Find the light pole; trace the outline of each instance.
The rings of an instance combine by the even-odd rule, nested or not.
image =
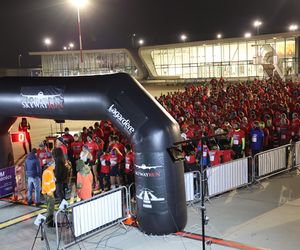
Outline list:
[[[80,56],[80,65],[84,64],[83,63],[83,61],[82,40],[81,28],[80,13],[80,8],[84,7],[86,5],[87,1],[88,0],[70,0],[72,4],[76,7],[77,11],[78,30],[79,40]]]
[[[52,43],[52,40],[49,38],[45,38],[44,41],[45,46],[47,47],[47,51],[49,51],[49,47]]]
[[[75,43],[70,42],[69,45],[69,49],[72,50],[73,50],[75,45],[73,44]]]
[[[181,41],[184,42],[187,40],[187,35],[183,34],[180,36]]]
[[[292,24],[289,26],[289,30],[292,31],[297,31],[298,29],[298,25],[296,24]]]
[[[141,38],[138,42],[140,46],[144,45],[145,41],[142,39]]]
[[[244,35],[245,38],[249,38],[253,35],[249,32],[246,32]]]
[[[257,35],[259,35],[260,27],[262,24],[263,23],[259,20],[255,20],[253,23],[253,25],[256,29],[257,33]]]
[[[222,34],[220,33],[217,34],[217,39],[221,39],[222,38]]]
[[[134,33],[132,34],[131,35],[131,43],[133,50],[135,47],[135,42],[136,34]]]

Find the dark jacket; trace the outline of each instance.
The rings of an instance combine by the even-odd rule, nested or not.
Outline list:
[[[65,165],[65,161],[59,158],[54,158],[55,162],[55,174],[56,182],[59,183],[66,183],[67,181],[68,170],[67,169]]]
[[[27,177],[33,177],[33,178],[37,177],[41,177],[41,171],[40,162],[35,153],[31,152],[27,157],[25,161],[25,168]]]

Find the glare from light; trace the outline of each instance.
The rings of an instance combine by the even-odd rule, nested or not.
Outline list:
[[[67,47],[65,46],[64,45],[63,50],[67,50]]]
[[[52,43],[51,39],[49,38],[45,38],[44,40],[44,44],[47,46],[51,45]]]
[[[217,34],[217,39],[221,39],[222,38],[222,34],[218,33],[220,34]]]
[[[296,24],[291,24],[289,27],[290,32],[291,31],[295,31],[298,30],[298,25]]]
[[[253,35],[249,32],[246,32],[244,36],[245,38],[249,38]]]
[[[69,48],[72,49],[74,48],[74,43],[70,42],[72,43],[69,43]]]
[[[138,41],[139,45],[143,45],[145,41],[142,39],[141,39]]]
[[[70,0],[70,1],[74,6],[78,8],[82,8],[82,7],[86,6],[86,5],[88,1],[86,0]]]
[[[262,24],[263,23],[259,20],[255,20],[253,23],[253,26],[256,27],[260,27]]]
[[[181,41],[185,42],[187,40],[187,36],[184,34],[183,33],[180,37]]]

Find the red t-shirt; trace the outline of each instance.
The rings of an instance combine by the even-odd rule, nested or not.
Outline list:
[[[75,159],[79,159],[80,155],[81,150],[82,152],[82,146],[85,144],[81,141],[75,141],[71,143],[71,148],[73,152],[73,155]]]
[[[128,174],[132,173],[134,170],[134,155],[132,151],[131,151],[127,153],[125,159],[125,173]]]
[[[51,158],[51,152],[44,148],[45,149],[38,149],[37,152],[37,157],[40,161],[40,166],[42,167],[46,162],[47,164],[47,160]]]
[[[104,154],[100,157],[101,166],[100,171],[100,173],[107,174],[109,174],[110,170],[110,166],[106,164],[106,163],[110,161],[110,155],[106,153]]]
[[[94,142],[88,142],[84,144],[87,145],[88,148],[93,158],[94,159],[98,158],[96,156],[98,149],[98,145]]]
[[[238,145],[242,145],[242,139],[245,138],[245,134],[243,130],[239,129],[241,130],[235,130],[232,132],[233,144],[233,145],[238,146]]]
[[[98,128],[94,130],[93,133],[93,138],[94,136],[94,135],[102,139],[104,136],[104,134],[101,128]]]

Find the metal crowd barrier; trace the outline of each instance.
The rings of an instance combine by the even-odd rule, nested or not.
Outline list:
[[[192,203],[201,199],[201,193],[200,186],[201,188],[200,182],[201,176],[199,171],[195,171],[191,172],[188,172],[184,174],[185,187],[186,201],[188,204]]]
[[[248,173],[249,163],[249,159],[252,157],[243,158],[239,159],[226,163],[217,166],[211,167],[206,170],[208,186],[208,196],[210,197],[232,190],[249,184]]]
[[[253,176],[253,181],[256,180],[261,180],[269,177],[286,171],[290,169],[292,164],[288,164],[289,162],[289,157],[291,153],[290,148],[291,150],[291,146],[292,145],[289,144],[282,146],[269,150],[261,152],[255,155],[253,159],[253,166],[252,170]]]
[[[294,146],[295,158],[295,167],[300,165],[300,141],[299,141],[297,142],[296,142]]]
[[[128,192],[127,187],[123,186],[95,196],[90,199],[75,203],[65,209],[60,209],[55,216],[56,232],[57,248],[58,250],[62,244],[64,249],[65,248],[79,242],[95,233],[117,224],[128,218],[129,205],[128,200]]]

